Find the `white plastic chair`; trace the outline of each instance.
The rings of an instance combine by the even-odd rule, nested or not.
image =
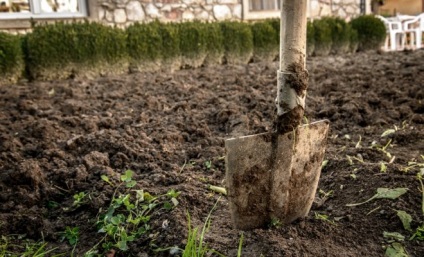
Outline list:
[[[404,50],[404,45],[405,39],[404,41],[405,34],[403,30],[402,23],[396,17],[388,19],[383,17],[379,15],[376,15],[376,17],[383,21],[386,27],[386,32],[387,34],[385,44],[383,50],[388,51]]]
[[[403,25],[403,29],[405,33],[410,35],[410,39],[409,42],[406,42],[406,36],[404,39],[404,45],[408,44],[411,48],[419,49],[422,48],[422,38],[424,30],[424,13],[423,13],[410,20],[405,21]]]

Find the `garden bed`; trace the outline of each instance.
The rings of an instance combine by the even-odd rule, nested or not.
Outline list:
[[[126,192],[134,198],[134,191],[125,191],[125,185],[115,190],[126,169],[135,172],[129,180],[138,182],[131,189],[148,191],[153,196],[167,194],[179,201],[170,201],[172,208],[155,208],[148,223],[151,228],[138,239],[128,243],[128,251],[111,253],[107,256],[144,256],[178,254],[177,249],[159,251],[168,247],[184,248],[187,241],[188,212],[193,226],[201,226],[219,198],[204,240],[209,247],[227,256],[236,256],[241,233],[232,228],[227,198],[207,189],[208,185],[225,186],[224,139],[235,136],[248,135],[269,130],[273,121],[277,63],[269,67],[256,63],[243,66],[223,66],[176,71],[172,75],[156,72],[103,77],[91,80],[75,79],[45,82],[32,82],[0,87],[0,217],[1,245],[10,252],[23,252],[24,242],[47,242],[46,249],[56,248],[53,252],[82,256],[91,249],[101,251],[116,242],[99,230],[99,223],[109,206],[114,192]],[[276,221],[267,228],[244,232],[242,256],[383,256],[387,247],[397,246],[393,237],[383,237],[383,232],[397,232],[406,237],[399,242],[411,256],[424,256],[424,243],[416,238],[409,240],[423,222],[421,185],[416,175],[424,162],[424,51],[379,54],[372,52],[351,55],[307,58],[310,77],[306,114],[309,121],[329,118],[331,127],[317,198],[308,217],[291,225],[280,226]],[[375,195],[377,188],[408,188],[408,192],[396,199],[377,199],[355,207],[345,205],[361,202]],[[412,216],[411,231],[406,231],[397,213],[401,209]],[[79,229],[73,247],[65,227]]]

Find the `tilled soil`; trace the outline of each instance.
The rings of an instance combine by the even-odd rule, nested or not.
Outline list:
[[[187,240],[188,212],[193,226],[201,226],[217,201],[205,239],[208,247],[228,256],[236,256],[241,233],[232,227],[227,199],[208,189],[208,185],[225,186],[224,140],[232,137],[270,131],[274,120],[277,63],[270,65],[252,63],[245,66],[224,66],[177,71],[173,73],[138,73],[90,80],[80,79],[45,82],[32,82],[0,87],[0,235],[10,240],[9,244],[24,244],[24,240],[45,241],[49,248],[56,247],[55,252],[70,256],[73,248],[63,236],[66,227],[79,227],[79,236],[73,256],[82,256],[99,242],[99,251],[104,236],[95,225],[100,213],[109,207],[120,175],[129,169],[134,172],[135,188],[154,195],[164,194],[173,189],[179,192],[178,203],[172,210],[159,209],[151,215],[150,230],[142,237],[128,244],[129,250],[111,252],[106,256],[165,256],[182,254],[174,246],[183,248]],[[316,198],[309,216],[290,225],[279,225],[277,221],[266,228],[244,232],[242,256],[383,256],[386,248],[392,245],[393,238],[382,237],[384,232],[398,232],[406,237],[401,243],[410,256],[424,256],[424,242],[409,239],[423,222],[421,185],[416,176],[424,162],[424,51],[393,53],[360,53],[353,55],[309,58],[307,64],[310,75],[306,112],[308,122],[327,118],[331,123],[325,158],[327,163],[323,168]],[[349,207],[345,204],[362,202],[374,195],[377,188],[408,188],[407,193],[396,199],[377,199],[355,207]],[[398,209],[412,215],[412,232],[405,230],[397,213]],[[87,194],[82,203],[77,205],[73,196],[81,191]],[[101,179],[102,174],[108,176],[112,185]],[[394,133],[381,137],[390,128]],[[154,251],[172,246],[172,250]],[[11,246],[10,251],[20,251]]]

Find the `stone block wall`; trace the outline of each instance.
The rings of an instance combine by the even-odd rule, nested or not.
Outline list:
[[[197,19],[198,20],[218,21],[225,20],[242,20],[242,8],[243,0],[99,0],[98,5],[98,20],[106,24],[124,27],[135,22],[147,22],[156,19],[163,21],[170,21],[177,22]],[[308,16],[311,18],[318,18],[324,16],[339,16],[348,20],[360,14],[360,0],[309,0],[308,7]],[[370,0],[366,0],[369,6]]]
[[[100,0],[98,6],[98,20],[106,24],[115,25],[123,27],[135,22],[146,22],[158,19],[162,21],[170,21],[177,22],[197,19],[198,20],[216,21],[225,20],[242,20],[242,9],[241,0],[152,0]]]
[[[197,19],[207,21],[238,20],[243,20],[243,8],[248,8],[249,0],[87,0],[89,12],[89,19],[93,21],[99,21],[108,25],[124,28],[135,22],[148,22],[156,19],[167,22],[177,22]],[[324,16],[338,16],[348,20],[360,14],[360,4],[361,0],[309,0],[308,5],[308,17],[314,19]],[[17,21],[12,20],[6,21],[8,25],[3,27],[0,20],[0,31],[10,32],[15,34],[22,33],[26,33],[31,30],[29,20]],[[372,0],[366,0],[368,9]],[[279,12],[277,9],[274,16],[279,17]],[[255,15],[259,20],[262,15]],[[49,19],[52,23],[55,19]],[[16,28],[12,25],[16,23]]]

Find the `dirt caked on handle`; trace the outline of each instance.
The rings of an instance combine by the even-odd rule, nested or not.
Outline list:
[[[304,114],[306,91],[308,84],[308,75],[305,64],[306,54],[306,28],[307,20],[306,16],[307,0],[281,0],[281,20],[280,43],[280,69],[277,73],[278,82],[277,87],[277,96],[276,100],[277,110],[277,115],[274,126],[278,133],[281,134],[292,131],[300,124]]]

